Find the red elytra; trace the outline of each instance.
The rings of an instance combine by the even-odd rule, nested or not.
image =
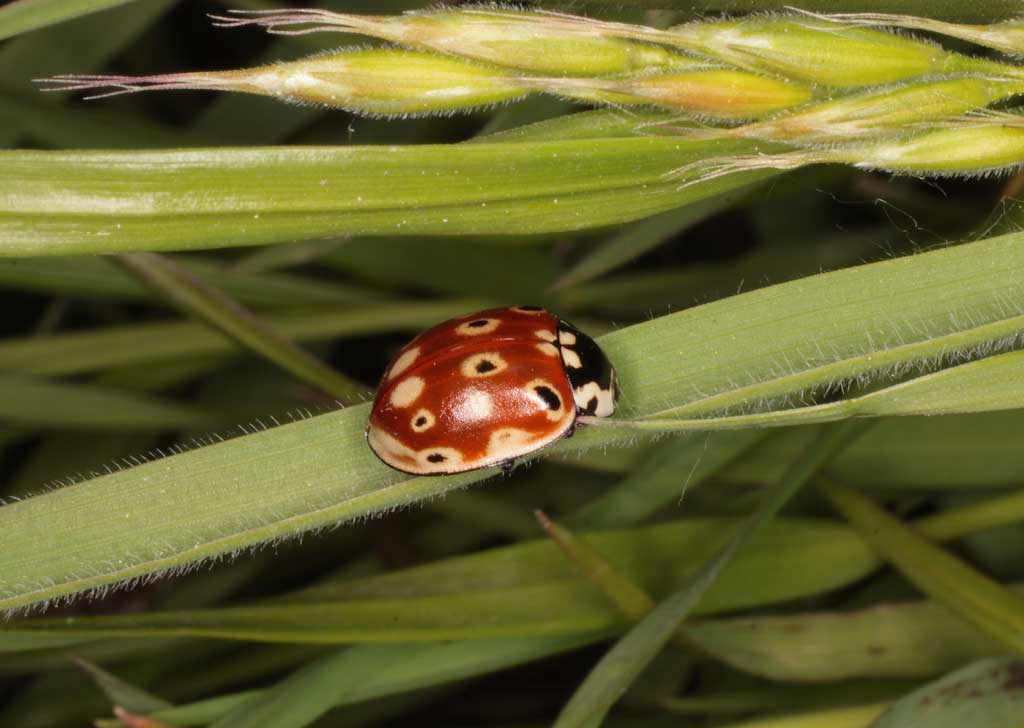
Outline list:
[[[615,410],[615,372],[595,343],[571,325],[539,307],[519,306],[478,312],[444,322],[424,332],[399,351],[386,370],[372,407],[367,433],[368,445],[381,460],[400,471],[421,475],[454,473],[496,465],[509,467],[516,458],[539,449],[572,433],[579,413],[608,416]]]

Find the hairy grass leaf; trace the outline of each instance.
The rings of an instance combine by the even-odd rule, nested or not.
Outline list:
[[[729,406],[755,407],[772,398],[835,384],[840,379],[911,367],[1012,342],[1024,328],[1020,307],[1024,250],[1018,236],[1008,236],[812,277],[749,293],[613,332],[599,339],[621,376],[624,414],[633,418],[658,414],[710,414]],[[0,605],[14,607],[129,579],[325,525],[394,508],[483,479],[490,470],[451,478],[407,478],[376,462],[362,438],[367,409],[359,406],[207,447],[0,508],[0,549],[9,556],[0,568]],[[586,450],[618,441],[630,434],[591,426],[554,450]],[[379,329],[383,312],[339,313],[349,331]],[[33,342],[20,344],[21,352],[34,351],[34,369],[58,366],[62,356],[53,350],[43,358]],[[10,347],[0,353],[0,366],[11,369]],[[424,313],[417,305],[402,309],[412,319]],[[424,304],[432,322],[444,316]],[[126,531],[122,512],[132,513],[131,528]],[[65,526],[70,513],[77,513],[73,531]],[[108,540],[112,529],[122,535],[115,545]],[[110,513],[110,500],[118,502],[118,513]]]
[[[877,417],[891,415],[948,415],[1024,408],[1024,352],[1017,351],[963,364],[919,377],[863,395],[833,402],[778,411],[718,417],[712,421],[702,418],[689,419],[655,418],[616,422],[608,426],[660,431],[741,430],[759,426],[767,427],[828,422],[853,417]]]

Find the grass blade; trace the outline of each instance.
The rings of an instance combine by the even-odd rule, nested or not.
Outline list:
[[[927,724],[930,728],[958,728],[965,725],[983,725],[989,728],[1018,728],[1024,713],[1024,692],[1019,687],[1024,674],[1024,660],[1012,657],[993,657],[973,664],[948,675],[907,695],[899,700],[872,724],[872,728],[911,728]]]
[[[549,518],[541,511],[537,511],[536,516],[548,534],[565,555],[587,579],[594,583],[615,606],[630,620],[639,620],[654,608],[655,604],[649,595],[628,576],[618,571],[600,552],[584,539],[578,538],[572,532]]]
[[[0,95],[0,128],[7,130],[21,128],[22,134],[36,144],[59,148],[80,148],[115,149],[186,146],[206,146],[214,144],[215,140],[97,107],[84,108],[57,106],[51,103],[41,103],[38,99],[6,93]]]
[[[908,367],[1014,339],[1024,330],[1024,316],[1018,310],[1024,276],[1024,245],[1013,235],[803,279],[737,296],[612,332],[599,340],[621,376],[624,416],[640,417],[666,411],[689,414],[716,412],[729,406],[752,407],[771,399],[900,366]],[[0,508],[0,550],[8,556],[0,567],[0,606],[14,607],[109,584],[341,521],[401,506],[484,479],[490,470],[453,478],[407,479],[374,460],[363,439],[367,407],[358,407],[250,435]],[[337,331],[339,320],[351,332],[377,329],[401,315],[427,324],[461,312],[446,303],[346,312],[331,322]],[[0,349],[0,367],[15,369],[19,350],[35,368],[59,367],[68,354],[44,340]],[[590,427],[550,452],[599,448],[628,437],[629,431]],[[107,511],[111,499],[134,516],[130,532]],[[129,346],[140,347],[139,339],[125,338]],[[112,547],[110,532],[122,536]],[[73,529],[65,520],[76,513]],[[307,325],[296,317],[295,328]]]
[[[696,621],[684,627],[688,639],[707,654],[741,671],[777,681],[798,683],[847,680],[859,678],[927,678],[960,667],[972,661],[1005,653],[1000,643],[934,600],[882,604],[856,611],[824,611],[772,616],[756,616]],[[1024,587],[1017,585],[1014,591],[1024,595]]]
[[[119,256],[118,260],[121,265],[166,298],[185,313],[193,315],[248,349],[274,363],[297,378],[331,395],[343,404],[363,401],[370,393],[365,387],[334,370],[295,343],[280,331],[213,286],[207,284],[168,258],[150,253],[137,253]]]
[[[215,414],[162,399],[152,395],[121,390],[101,385],[59,382],[30,377],[0,373],[0,421],[18,426],[69,429],[114,430],[154,430],[193,427],[213,427],[222,422]]]
[[[678,210],[671,211],[641,222],[601,241],[590,250],[551,286],[555,289],[564,288],[593,280],[643,254],[676,235],[717,213],[734,206],[749,191],[742,188],[719,195],[700,200]]]
[[[0,652],[35,650],[104,637],[194,636],[312,644],[364,642],[410,642],[552,635],[624,629],[624,618],[546,538],[356,580],[326,583],[281,597],[267,605],[9,621],[0,626]],[[881,562],[850,529],[821,521],[785,519],[770,525],[757,539],[758,548],[743,550],[697,608],[703,614],[789,600],[846,585],[877,568]],[[617,570],[657,596],[685,582],[713,553],[722,533],[734,529],[738,519],[689,519],[640,529],[589,534],[588,541]],[[824,565],[814,559],[826,555],[831,559]]]
[[[756,616],[698,622],[687,626],[687,637],[707,653],[740,670],[783,681],[847,680],[858,677],[918,677],[935,675],[1002,651],[1000,643],[935,601],[882,604],[853,612],[822,612],[774,616]],[[987,499],[913,521],[913,529],[930,539],[949,540],[1024,520],[1024,491]],[[1013,586],[1015,593],[1024,593],[1024,586]]]
[[[1024,599],[946,551],[930,542],[855,490],[830,484],[822,484],[821,490],[838,511],[855,526],[881,555],[896,566],[907,579],[925,593],[942,603],[1014,652],[1024,653]]]
[[[674,500],[681,502],[687,488],[696,486],[732,461],[762,438],[763,434],[755,430],[747,430],[690,438],[685,440],[673,439],[658,446],[637,468],[614,487],[581,508],[568,521],[576,528],[596,529],[629,526],[640,522]]]
[[[897,385],[882,388],[861,396],[818,405],[754,414],[691,419],[652,418],[629,421],[610,421],[603,426],[660,431],[714,431],[822,423],[855,417],[962,414],[1024,408],[1024,352],[1011,352],[964,364],[915,378]]]
[[[452,295],[527,301],[542,304],[546,299],[545,289],[557,272],[557,262],[548,250],[518,245],[498,245],[471,238],[455,237],[433,238],[426,245],[422,239],[388,237],[371,241],[353,241],[326,255],[323,261],[362,280],[374,281],[392,288],[424,289]],[[479,276],[481,270],[489,271],[487,276]]]
[[[1024,411],[1010,410],[976,415],[954,415],[938,417],[905,417],[880,419],[872,430],[837,458],[830,471],[838,479],[863,481],[865,486],[889,490],[916,491],[971,490],[1001,488],[1008,483],[1024,481],[1024,461],[1004,456],[1017,446],[1017,433],[1024,431]],[[770,483],[779,477],[788,463],[814,433],[814,427],[777,429],[763,443],[752,447],[745,455],[720,471],[719,479],[735,483]]]
[[[741,524],[724,547],[692,576],[685,585],[662,602],[607,653],[587,677],[563,709],[555,724],[556,728],[599,725],[609,710],[641,671],[665,645],[686,617],[737,552],[769,522],[804,484],[827,462],[865,429],[864,424],[842,423],[822,429],[820,435],[792,466],[784,477],[765,497],[753,514]]]
[[[468,641],[442,644],[406,645],[371,645],[357,646],[319,659],[252,700],[227,713],[213,724],[214,728],[287,728],[304,725],[313,717],[334,707],[436,685],[505,668],[549,655],[570,650],[597,640],[601,635],[577,636],[572,635],[519,640]]]
[[[0,259],[0,286],[9,289],[31,291],[55,295],[72,295],[103,300],[160,301],[157,295],[106,257],[76,256],[77,257],[7,258]],[[177,258],[176,262],[185,268],[189,273],[246,305],[262,308],[302,308],[358,304],[382,297],[375,289],[323,281],[311,277],[284,273],[252,273],[205,260]]]
[[[313,722],[338,703],[337,697],[354,688],[358,690],[361,683],[379,678],[377,672],[385,672],[402,663],[416,647],[394,646],[388,654],[377,647],[376,661],[368,660],[374,648],[354,648],[320,658],[298,670],[257,697],[239,706],[212,723],[212,728],[300,728]]]
[[[447,683],[496,671],[574,649],[600,639],[601,634],[589,636],[562,636],[509,640],[486,640],[439,643],[355,646],[321,658],[309,668],[326,685],[320,694],[309,696],[321,706],[332,708]],[[150,717],[176,725],[210,724],[218,721],[234,726],[233,720],[252,720],[267,709],[280,707],[302,692],[290,678],[268,690],[222,696],[154,712]]]
[[[734,175],[678,189],[680,182],[663,176],[674,168],[693,160],[750,151],[750,142],[695,142],[661,137],[448,145],[189,150],[162,152],[0,152],[0,255],[18,256],[196,249],[259,244],[353,234],[521,234],[584,229],[636,219],[692,202],[774,174],[768,171]],[[232,179],[232,195],[223,195],[224,179]],[[180,216],[183,206],[194,214]]]
[[[36,374],[58,375],[77,374],[115,367],[152,364],[168,360],[185,359],[237,352],[237,348],[230,340],[200,324],[187,322],[109,326],[93,332],[78,332],[0,341],[0,369]],[[266,320],[276,329],[298,341],[317,341],[365,334],[410,331],[424,328],[469,311],[485,308],[487,301],[458,299],[428,303],[403,302],[354,307],[290,311],[266,316]]]
[[[891,705],[891,701],[882,701],[853,707],[833,708],[759,719],[754,719],[740,723],[721,724],[721,728],[870,728],[874,720]]]
[[[0,40],[102,10],[126,4],[133,0],[16,0],[0,10]]]
[[[962,354],[985,353],[1015,343],[1024,331],[1024,314],[1019,310],[1024,276],[1024,246],[1006,256],[1008,236],[901,259],[831,272],[725,299],[652,321],[644,329],[653,333],[664,327],[666,347],[661,347],[653,337],[650,350],[619,352],[615,344],[624,332],[615,332],[601,339],[626,382],[631,381],[630,369],[653,357],[668,356],[667,346],[706,362],[714,361],[716,366],[699,372],[679,367],[662,369],[657,382],[645,383],[644,391],[673,391],[681,386],[690,392],[683,403],[674,406],[630,397],[627,406],[652,417],[695,417],[774,399],[821,385],[831,386],[874,372],[898,372],[943,361],[957,361]],[[968,259],[971,254],[997,251],[1008,269],[990,267],[980,258]],[[715,385],[722,368],[737,371],[739,378],[728,388]],[[939,316],[959,318],[973,308],[981,317],[970,324],[939,320]],[[987,291],[986,302],[977,308],[969,300],[982,289]],[[871,271],[872,276],[859,279],[864,286],[856,291],[848,287],[858,274]],[[956,259],[964,265],[958,271],[945,267]],[[911,262],[924,264],[911,273]]]
[[[85,671],[110,699],[115,704],[129,711],[137,713],[147,713],[170,708],[171,704],[167,701],[152,694],[85,660],[75,659],[76,664]]]

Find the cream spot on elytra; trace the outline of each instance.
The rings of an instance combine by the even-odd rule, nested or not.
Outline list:
[[[417,459],[420,472],[429,473],[443,473],[458,469],[464,469],[464,459],[462,453],[458,449],[449,447],[431,447],[417,453]]]
[[[479,389],[469,389],[464,392],[455,406],[454,411],[455,416],[459,421],[468,422],[483,420],[491,417],[494,407],[493,402],[489,394]]]
[[[537,437],[532,433],[524,429],[508,427],[496,430],[492,432],[489,438],[487,451],[489,459],[504,459],[511,455],[521,453]]]
[[[550,343],[544,342],[536,345],[536,347],[539,351],[548,356],[557,356],[559,352],[557,347]]]
[[[390,404],[397,408],[404,408],[413,404],[419,397],[422,393],[425,387],[425,381],[422,377],[412,376],[398,383],[392,391],[390,397]]]
[[[406,370],[413,364],[420,354],[420,347],[413,347],[404,351],[393,363],[387,377],[388,380],[392,379]]]
[[[408,467],[415,464],[417,452],[404,444],[378,427],[371,427],[367,434],[368,443],[375,453],[387,462]]]
[[[551,383],[543,379],[535,379],[527,383],[526,388],[536,403],[543,408],[549,421],[556,422],[562,418],[566,411],[561,397]]]
[[[428,409],[420,408],[413,416],[410,422],[410,426],[413,431],[418,433],[429,429],[434,426],[436,420],[433,414]]]
[[[497,329],[500,324],[498,319],[479,318],[465,322],[457,326],[455,330],[457,334],[465,336],[475,336],[490,333]]]
[[[534,334],[536,337],[542,339],[546,341],[551,342],[555,341],[555,335],[552,331],[544,329],[535,330]]]
[[[460,365],[460,373],[467,378],[476,378],[493,376],[507,369],[508,364],[497,352],[483,352],[467,357]]]
[[[400,440],[377,427],[371,427],[367,434],[367,440],[372,450],[383,460],[389,464],[405,471],[419,474],[434,473],[443,473],[466,469],[466,463],[462,454],[458,449],[449,447],[431,447],[421,450],[415,450],[409,447]]]

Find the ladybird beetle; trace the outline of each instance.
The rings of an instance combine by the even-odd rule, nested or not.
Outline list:
[[[366,433],[369,446],[378,457],[393,468],[416,475],[450,474],[497,465],[508,471],[516,459],[572,434],[579,414],[606,417],[614,412],[617,397],[615,371],[597,344],[571,324],[534,305],[485,310],[447,321],[422,333],[398,352],[387,368],[374,401]]]

